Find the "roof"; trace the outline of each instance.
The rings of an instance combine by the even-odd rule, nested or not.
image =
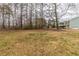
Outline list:
[[[79,15],[78,17],[73,18],[69,20],[69,21],[77,19],[79,19]]]

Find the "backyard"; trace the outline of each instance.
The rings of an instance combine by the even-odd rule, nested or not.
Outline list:
[[[79,55],[79,30],[67,30],[61,31],[45,30],[9,30],[7,31],[3,30],[1,31],[0,32],[0,55],[4,56],[5,54],[5,56],[9,55],[13,56],[11,55],[22,56],[36,56],[36,55],[40,56],[38,55],[43,56],[47,56],[45,55],[50,56],[50,55],[52,56],[56,56],[54,55],[58,56],[69,55],[67,56],[71,55],[69,56],[75,55]]]

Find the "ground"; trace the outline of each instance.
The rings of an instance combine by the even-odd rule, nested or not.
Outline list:
[[[42,56],[40,55],[45,56],[64,56],[62,55],[66,56],[66,55],[68,56],[77,55],[75,56],[79,55],[79,30],[67,30],[61,31],[45,30],[10,30],[8,31],[0,31],[0,55],[5,56],[3,55],[8,56],[6,55],[11,56],[9,55],[14,56],[12,55],[17,56],[34,56],[38,55]]]

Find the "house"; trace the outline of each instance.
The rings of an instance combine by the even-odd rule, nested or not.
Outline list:
[[[61,22],[59,20],[58,25],[60,28],[69,28],[69,21],[65,21]],[[48,22],[49,26],[48,24],[49,28],[55,28],[56,26],[56,21],[54,20],[49,20],[49,24]]]
[[[58,23],[60,28],[68,28],[75,29],[79,29],[79,17],[74,17],[76,18],[73,18],[70,20],[59,22]],[[56,21],[52,21],[54,20],[50,21],[52,23],[49,23],[53,26],[51,27],[56,27]]]
[[[79,27],[79,17],[78,17],[71,19],[69,22],[69,28],[76,29],[78,29]]]
[[[70,21],[62,21],[64,22],[59,22],[59,27],[65,28],[69,28],[69,25]]]

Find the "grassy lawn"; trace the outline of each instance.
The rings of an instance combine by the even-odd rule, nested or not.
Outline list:
[[[79,30],[72,30],[60,31],[56,31],[48,30],[50,31],[44,30],[18,30],[14,31],[10,30],[11,31],[0,31],[0,55],[12,55],[10,56],[14,55],[21,56],[30,55],[34,56],[39,55],[43,55],[47,56],[45,55],[51,56],[49,55],[56,56],[54,55],[58,56],[69,55],[67,56],[72,55],[70,56],[75,55],[79,55]]]

